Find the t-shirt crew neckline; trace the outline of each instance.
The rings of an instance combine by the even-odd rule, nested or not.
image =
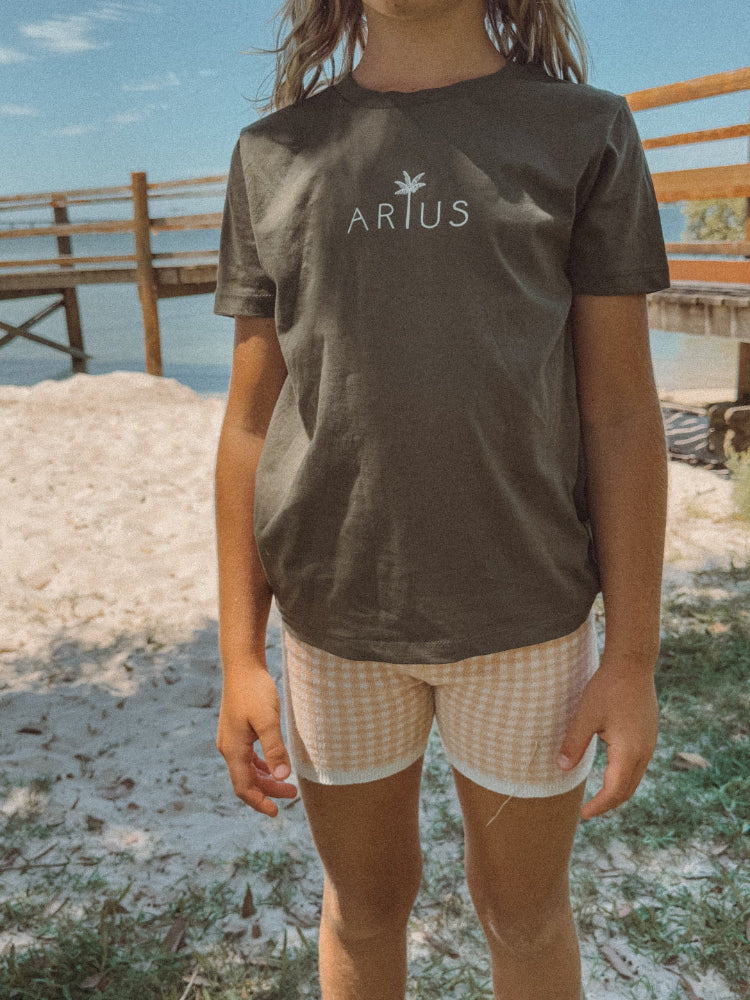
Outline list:
[[[514,74],[520,66],[511,60],[506,60],[505,64],[491,73],[441,86],[410,91],[399,91],[395,90],[381,91],[364,87],[354,79],[351,71],[334,86],[340,95],[350,103],[372,106],[408,105],[436,101],[444,101],[456,98],[483,96]]]

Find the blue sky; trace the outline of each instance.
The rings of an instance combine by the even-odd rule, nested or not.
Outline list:
[[[3,137],[0,194],[128,183],[131,170],[145,170],[150,181],[226,173],[233,144],[241,127],[258,118],[254,106],[245,99],[269,93],[275,64],[273,55],[242,54],[244,48],[274,45],[276,3],[265,0],[226,0],[212,5],[193,0],[113,3],[94,0],[36,0],[23,4],[3,4],[0,10],[0,127]],[[709,6],[697,0],[629,0],[628,4],[601,0],[578,0],[576,8],[592,54],[589,83],[620,93],[750,65],[750,4],[745,0],[716,0]],[[750,90],[635,115],[642,137],[749,120]],[[651,170],[736,162],[748,159],[748,140],[744,139],[649,152]]]

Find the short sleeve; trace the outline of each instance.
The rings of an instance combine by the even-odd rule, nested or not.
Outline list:
[[[219,315],[232,316],[242,315],[270,317],[274,316],[276,290],[274,282],[265,272],[260,262],[252,225],[247,186],[243,170],[239,140],[233,151],[228,178],[221,227],[216,289],[213,312]]]
[[[669,270],[658,206],[652,180],[633,115],[625,98],[621,97],[619,107],[610,127],[603,151],[590,171],[585,172],[572,230],[568,263],[568,276],[574,293],[606,295],[646,293],[670,287]]]

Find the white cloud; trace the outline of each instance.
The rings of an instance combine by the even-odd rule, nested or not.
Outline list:
[[[15,49],[4,47],[0,47],[0,64],[10,64],[20,62],[29,58],[27,54]]]
[[[180,80],[174,72],[171,71],[162,77],[157,77],[131,84],[123,84],[122,90],[132,92],[153,92],[180,85]]]
[[[22,24],[19,32],[47,51],[58,54],[68,54],[104,48],[111,42],[98,40],[90,36],[101,22],[120,22],[133,20],[133,15],[161,13],[161,8],[155,5],[145,4],[130,4],[114,2],[101,4],[81,14]]]
[[[111,116],[110,121],[116,124],[122,125],[133,124],[143,120],[149,113],[148,108],[140,111],[136,110],[127,112],[122,112]]]
[[[123,21],[128,11],[128,6],[120,3],[102,4],[98,9],[86,12],[84,16],[94,20],[115,21]]]
[[[104,44],[96,42],[87,36],[92,28],[93,18],[89,15],[73,15],[63,19],[42,21],[36,23],[24,24],[20,26],[21,33],[39,44],[48,51],[60,54],[67,54],[103,48]]]
[[[8,103],[4,103],[0,105],[0,114],[11,116],[35,116],[39,114],[39,109],[25,105],[20,105]]]
[[[66,126],[52,130],[50,134],[64,136],[81,136],[96,131],[96,126],[92,124],[76,124],[74,125]]]

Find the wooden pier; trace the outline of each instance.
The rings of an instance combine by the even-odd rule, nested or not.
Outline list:
[[[76,289],[80,284],[131,283],[137,287],[143,316],[146,368],[150,374],[162,375],[158,312],[158,299],[215,292],[217,250],[186,250],[169,253],[153,253],[150,236],[163,231],[219,229],[222,212],[158,216],[158,199],[223,197],[226,175],[148,184],[145,173],[133,172],[129,185],[0,197],[0,239],[56,237],[57,257],[0,261],[0,300],[50,296],[54,301],[21,323],[11,324],[0,319],[0,347],[20,336],[69,354],[74,372],[87,370]],[[711,243],[668,243],[671,288],[648,295],[649,324],[652,328],[729,339],[738,342],[737,402],[750,403],[750,209],[746,217],[744,239]],[[737,164],[652,173],[654,186],[659,203],[739,197],[750,200],[750,161]],[[633,112],[750,89],[750,67],[625,94]],[[750,136],[750,121],[738,124],[652,138],[642,142],[647,149]],[[132,234],[132,253],[95,256],[75,256],[71,239],[89,233]],[[127,216],[84,222],[70,221],[69,210],[76,206],[119,205],[127,207]],[[33,332],[33,328],[58,309],[65,310],[68,343],[59,343]],[[17,227],[21,212],[51,210],[50,224]],[[2,227],[3,216],[13,218],[14,228]],[[709,260],[705,257],[745,258]]]
[[[226,175],[148,184],[145,173],[133,172],[129,186],[84,189],[0,197],[0,212],[14,212],[14,220],[23,211],[53,208],[52,224],[0,229],[0,239],[57,238],[58,257],[0,260],[0,301],[51,295],[54,301],[19,325],[0,320],[0,347],[20,336],[70,355],[74,372],[87,370],[76,291],[79,285],[119,283],[136,284],[143,317],[146,369],[151,374],[162,375],[158,312],[158,299],[215,292],[218,250],[188,250],[160,253],[152,251],[151,236],[159,232],[219,229],[222,212],[165,216],[150,215],[152,207],[160,198],[224,197]],[[133,235],[133,253],[78,257],[72,253],[71,237],[95,233]],[[71,223],[68,209],[78,205],[96,206],[130,202],[130,218]],[[32,332],[32,328],[61,307],[65,310],[68,344],[60,343]]]

